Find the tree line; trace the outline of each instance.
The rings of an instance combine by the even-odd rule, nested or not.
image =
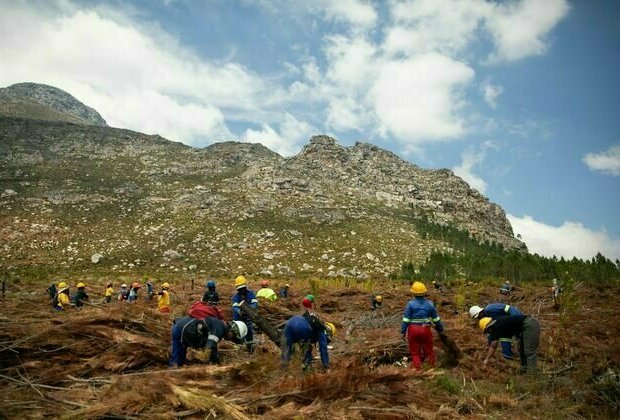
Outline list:
[[[432,238],[445,242],[449,249],[433,251],[424,262],[416,266],[412,261],[403,263],[397,277],[408,280],[450,280],[462,278],[473,280],[494,279],[515,282],[549,280],[555,278],[559,280],[573,280],[603,285],[620,282],[620,260],[613,261],[598,253],[591,260],[574,258],[570,259],[551,257],[547,257],[516,250],[507,250],[500,244],[488,241],[478,241],[466,231],[447,225],[441,225],[430,221],[425,216],[415,220],[417,231],[426,239]]]

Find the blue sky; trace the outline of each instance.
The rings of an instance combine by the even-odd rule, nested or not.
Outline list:
[[[27,80],[58,86],[99,111],[110,125],[152,133],[199,147],[221,140],[260,142],[285,156],[296,154],[313,134],[328,133],[346,145],[363,140],[383,147],[424,168],[449,168],[506,210],[515,232],[521,234],[531,251],[547,255],[590,258],[597,252],[620,259],[620,124],[618,109],[620,98],[620,2],[610,1],[529,0],[490,2],[479,0],[444,1],[426,0],[318,0],[307,2],[277,0],[27,1],[0,1],[0,87]]]

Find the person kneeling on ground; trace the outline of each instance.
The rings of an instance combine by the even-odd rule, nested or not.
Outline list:
[[[184,365],[188,348],[201,349],[208,347],[211,351],[209,361],[215,364],[220,364],[218,348],[219,341],[225,338],[238,344],[242,343],[247,334],[247,328],[246,324],[240,321],[232,321],[227,324],[217,318],[209,317],[203,320],[199,320],[188,316],[176,320],[172,328],[172,349],[168,367],[180,367]]]
[[[427,291],[426,286],[420,282],[414,282],[410,290],[414,294],[415,298],[407,303],[404,313],[401,326],[401,332],[403,340],[407,339],[412,366],[419,371],[426,356],[431,367],[435,367],[435,355],[433,345],[433,337],[430,325],[434,325],[434,327],[439,334],[443,334],[444,328],[437,311],[433,303],[425,298]]]
[[[479,326],[483,333],[489,334],[492,342],[485,358],[484,363],[486,365],[497,347],[498,341],[502,338],[510,338],[518,335],[520,342],[519,348],[521,367],[521,371],[525,370],[529,373],[537,373],[537,351],[539,346],[540,334],[540,323],[535,318],[523,315],[514,315],[499,318],[495,320],[489,317],[482,318],[479,322]]]
[[[381,295],[375,295],[371,300],[371,310],[373,310],[373,311],[378,309],[382,306],[383,298]]]
[[[307,317],[301,316],[294,316],[287,321],[283,330],[282,349],[282,354],[281,358],[283,366],[287,366],[293,353],[293,345],[299,343],[304,352],[303,367],[304,371],[311,366],[313,359],[312,348],[314,343],[318,343],[320,356],[324,370],[329,368],[328,344],[332,336],[335,335],[335,326],[331,323],[327,322],[323,324],[314,314],[316,321],[309,321]]]
[[[76,307],[81,308],[84,304],[84,302],[88,302],[89,301],[89,297],[85,291],[85,287],[86,287],[85,283],[81,282],[80,282],[75,286],[77,287],[77,291],[73,298],[73,303]]]
[[[69,307],[70,307],[70,303],[69,288],[66,282],[60,282],[58,285],[58,290],[56,294],[52,300],[52,304],[55,310],[64,310]]]

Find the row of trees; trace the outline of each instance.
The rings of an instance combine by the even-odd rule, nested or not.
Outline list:
[[[409,280],[425,279],[446,280],[464,278],[472,280],[491,279],[505,279],[515,282],[545,280],[556,278],[560,281],[570,279],[598,284],[608,284],[620,281],[620,260],[614,262],[599,253],[591,260],[555,258],[550,258],[525,252],[504,249],[502,245],[486,241],[481,243],[470,236],[468,232],[449,226],[434,224],[423,218],[416,221],[418,231],[425,236],[441,240],[449,244],[451,251],[433,251],[425,262],[416,267],[413,263],[407,262],[402,265],[399,277]]]

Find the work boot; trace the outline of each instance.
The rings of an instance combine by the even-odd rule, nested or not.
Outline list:
[[[253,353],[255,349],[255,347],[254,342],[249,342],[245,344],[247,345],[246,346],[247,350],[249,353]]]

